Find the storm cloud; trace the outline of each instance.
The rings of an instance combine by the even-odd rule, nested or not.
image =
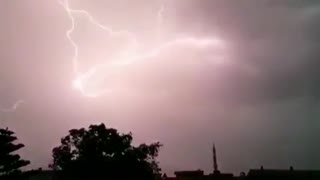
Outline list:
[[[286,168],[291,165],[298,168],[318,168],[320,161],[318,139],[319,135],[320,61],[320,2],[316,0],[305,1],[297,0],[246,0],[242,1],[210,0],[191,0],[163,1],[165,5],[162,40],[169,40],[175,36],[218,37],[226,41],[226,47],[223,52],[225,63],[210,64],[210,60],[216,58],[217,53],[216,49],[199,50],[194,48],[176,47],[147,60],[142,64],[134,65],[122,71],[120,78],[106,80],[106,85],[121,83],[130,93],[121,91],[95,99],[86,98],[72,88],[71,83],[73,78],[71,61],[74,51],[64,33],[71,26],[65,10],[56,1],[29,0],[25,1],[0,1],[0,81],[0,107],[11,107],[19,98],[25,101],[14,113],[1,113],[1,126],[8,126],[15,131],[26,147],[21,153],[26,159],[30,159],[33,167],[46,167],[50,161],[51,150],[68,129],[85,126],[92,123],[103,122],[122,131],[132,131],[136,142],[147,142],[158,140],[165,144],[160,154],[160,165],[165,172],[186,169],[200,169],[211,170],[211,151],[212,141],[216,142],[218,153],[218,159],[222,171],[238,172],[263,165],[276,168]],[[129,5],[127,1],[90,1],[70,1],[73,8],[86,9],[101,22],[117,29],[127,29],[135,33],[148,46],[154,43],[153,27],[160,1],[138,1]],[[83,44],[88,53],[84,55],[82,61],[91,63],[96,60],[87,60],[92,56],[108,56],[110,50],[107,46],[90,42],[84,34],[85,26],[76,38],[84,38]],[[187,61],[197,62],[186,65]]]

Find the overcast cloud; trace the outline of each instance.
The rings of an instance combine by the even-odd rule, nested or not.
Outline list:
[[[64,33],[70,28],[70,20],[63,8],[56,1],[30,0],[0,1],[0,107],[10,107],[19,99],[26,101],[13,113],[1,113],[1,126],[8,126],[16,132],[20,139],[26,146],[20,153],[32,162],[32,168],[47,167],[51,159],[51,149],[58,144],[59,138],[66,134],[69,129],[101,122],[125,132],[132,131],[137,143],[159,140],[165,145],[160,154],[160,165],[165,172],[171,172],[175,170],[198,169],[211,170],[211,151],[212,141],[216,142],[221,171],[241,172],[261,165],[272,168],[287,168],[292,165],[298,168],[320,168],[319,126],[320,110],[319,106],[320,90],[320,2],[316,0],[305,1],[297,0],[246,0],[242,1],[210,0],[188,0],[166,1],[161,39],[166,41],[176,36],[188,35],[203,37],[219,37],[227,43],[224,49],[211,48],[202,49],[186,46],[179,46],[163,51],[157,56],[124,68],[116,74],[110,74],[103,84],[104,87],[121,87],[123,91],[97,98],[86,98],[72,88],[71,83],[73,76],[71,60],[74,50]],[[142,0],[133,2],[119,1],[70,1],[72,7],[87,10],[101,22],[116,29],[127,29],[135,33],[146,47],[156,44],[156,38],[154,33],[156,14],[161,2]],[[109,44],[120,41],[99,34],[90,24],[86,24],[74,37],[78,41],[81,51],[79,59],[85,68],[112,55],[110,48],[121,48],[121,44]],[[211,63],[221,55],[226,59],[222,63]]]

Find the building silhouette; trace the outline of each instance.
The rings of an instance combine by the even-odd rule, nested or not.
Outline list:
[[[213,142],[212,151],[212,158],[213,168],[212,173],[206,175],[205,176],[204,171],[200,170],[188,171],[177,171],[173,174],[175,174],[175,177],[164,177],[164,180],[231,180],[235,179],[235,178],[232,173],[221,173],[218,168],[217,155],[215,144]]]
[[[247,173],[246,179],[251,180],[267,180],[271,179],[278,180],[286,179],[299,180],[320,180],[320,170],[296,170],[291,167],[288,169],[264,169],[262,165],[260,169],[253,169],[249,170],[248,175]]]
[[[320,180],[320,170],[295,170],[292,166],[288,169],[264,169],[262,165],[259,169],[250,169],[246,175],[244,172],[240,173],[240,176],[234,176],[230,173],[221,173],[218,167],[218,163],[217,152],[215,144],[213,144],[212,149],[212,158],[213,168],[212,173],[205,175],[203,170],[185,171],[175,171],[175,177],[170,177],[164,176],[162,180]]]

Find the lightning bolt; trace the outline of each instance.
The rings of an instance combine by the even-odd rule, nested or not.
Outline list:
[[[126,37],[130,40],[132,41],[132,48],[130,49],[134,50],[137,49],[138,43],[137,39],[135,37],[131,32],[127,31],[118,31],[116,32],[112,30],[112,29],[108,27],[103,25],[93,18],[87,11],[83,10],[75,10],[70,8],[69,1],[67,0],[63,0],[65,1],[58,1],[64,8],[66,11],[71,21],[71,27],[66,33],[66,35],[68,39],[74,48],[73,65],[73,69],[77,76],[78,74],[79,76],[79,70],[78,72],[79,67],[78,62],[79,49],[77,44],[76,43],[71,37],[71,35],[75,28],[75,19],[73,15],[74,14],[82,14],[86,16],[92,24],[108,33],[111,36],[122,36]]]
[[[170,41],[161,44],[147,51],[139,51],[140,43],[135,34],[131,32],[127,31],[115,31],[111,28],[104,25],[100,23],[85,10],[78,10],[70,8],[69,1],[67,0],[58,0],[59,4],[63,6],[68,15],[68,16],[71,21],[71,28],[66,32],[66,36],[70,42],[74,49],[74,55],[72,60],[73,64],[73,69],[75,76],[73,83],[73,86],[79,90],[84,96],[91,97],[98,97],[113,90],[107,89],[103,89],[95,90],[95,92],[88,92],[86,89],[86,84],[95,80],[96,79],[102,79],[106,76],[109,71],[116,71],[122,69],[128,65],[136,63],[141,62],[152,57],[156,57],[162,52],[168,49],[173,49],[179,46],[191,46],[195,48],[199,48],[222,47],[224,42],[219,39],[211,37],[200,38],[190,37],[176,38]],[[123,56],[115,60],[110,63],[97,64],[92,67],[86,72],[79,72],[79,63],[78,59],[79,53],[79,49],[77,43],[71,38],[71,34],[72,34],[75,28],[75,14],[81,14],[88,18],[89,21],[95,26],[108,33],[111,37],[116,36],[120,36],[125,38],[128,40],[128,44],[130,45],[128,49],[123,50]],[[165,6],[161,6],[161,7],[157,13],[157,17],[158,31],[161,27],[163,22],[163,17]]]
[[[19,106],[23,103],[25,102],[22,100],[18,100],[17,102],[13,104],[10,108],[1,108],[0,111],[4,113],[11,113],[16,111]]]

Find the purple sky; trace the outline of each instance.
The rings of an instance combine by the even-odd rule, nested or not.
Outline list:
[[[57,1],[29,0],[0,1],[0,107],[4,109],[10,107],[19,100],[25,101],[13,112],[0,112],[0,126],[9,126],[26,146],[20,153],[25,158],[31,160],[31,168],[47,167],[51,159],[51,150],[67,132],[70,128],[78,128],[102,122],[123,132],[133,132],[135,143],[159,141],[164,144],[159,157],[161,169],[170,173],[175,170],[200,169],[211,171],[211,151],[212,141],[216,142],[219,165],[222,171],[239,172],[263,165],[270,168],[287,168],[292,165],[297,168],[320,168],[319,128],[320,110],[319,100],[320,96],[320,34],[320,3],[316,0],[305,1],[297,0],[246,0],[242,1],[210,0],[194,0],[158,1],[142,0],[136,1],[70,0],[70,6],[74,9],[85,9],[101,23],[116,30],[127,30],[133,32],[141,44],[144,52],[151,52],[149,48],[178,37],[216,37],[223,40],[225,46],[222,50],[216,47],[202,48],[185,45],[176,45],[161,52],[156,56],[120,69],[104,69],[88,82],[95,84],[89,90],[114,88],[113,93],[93,98],[86,97],[72,87],[74,76],[72,60],[75,51],[66,35],[66,31],[71,27],[71,22],[65,10]],[[76,16],[77,27],[72,36],[79,46],[79,62],[83,72],[98,63],[111,61],[114,54],[121,51],[126,40],[119,37],[113,37],[90,23],[85,17]],[[165,6],[161,27],[157,26],[157,13],[163,3]],[[212,63],[220,56],[224,57],[222,63]]]

